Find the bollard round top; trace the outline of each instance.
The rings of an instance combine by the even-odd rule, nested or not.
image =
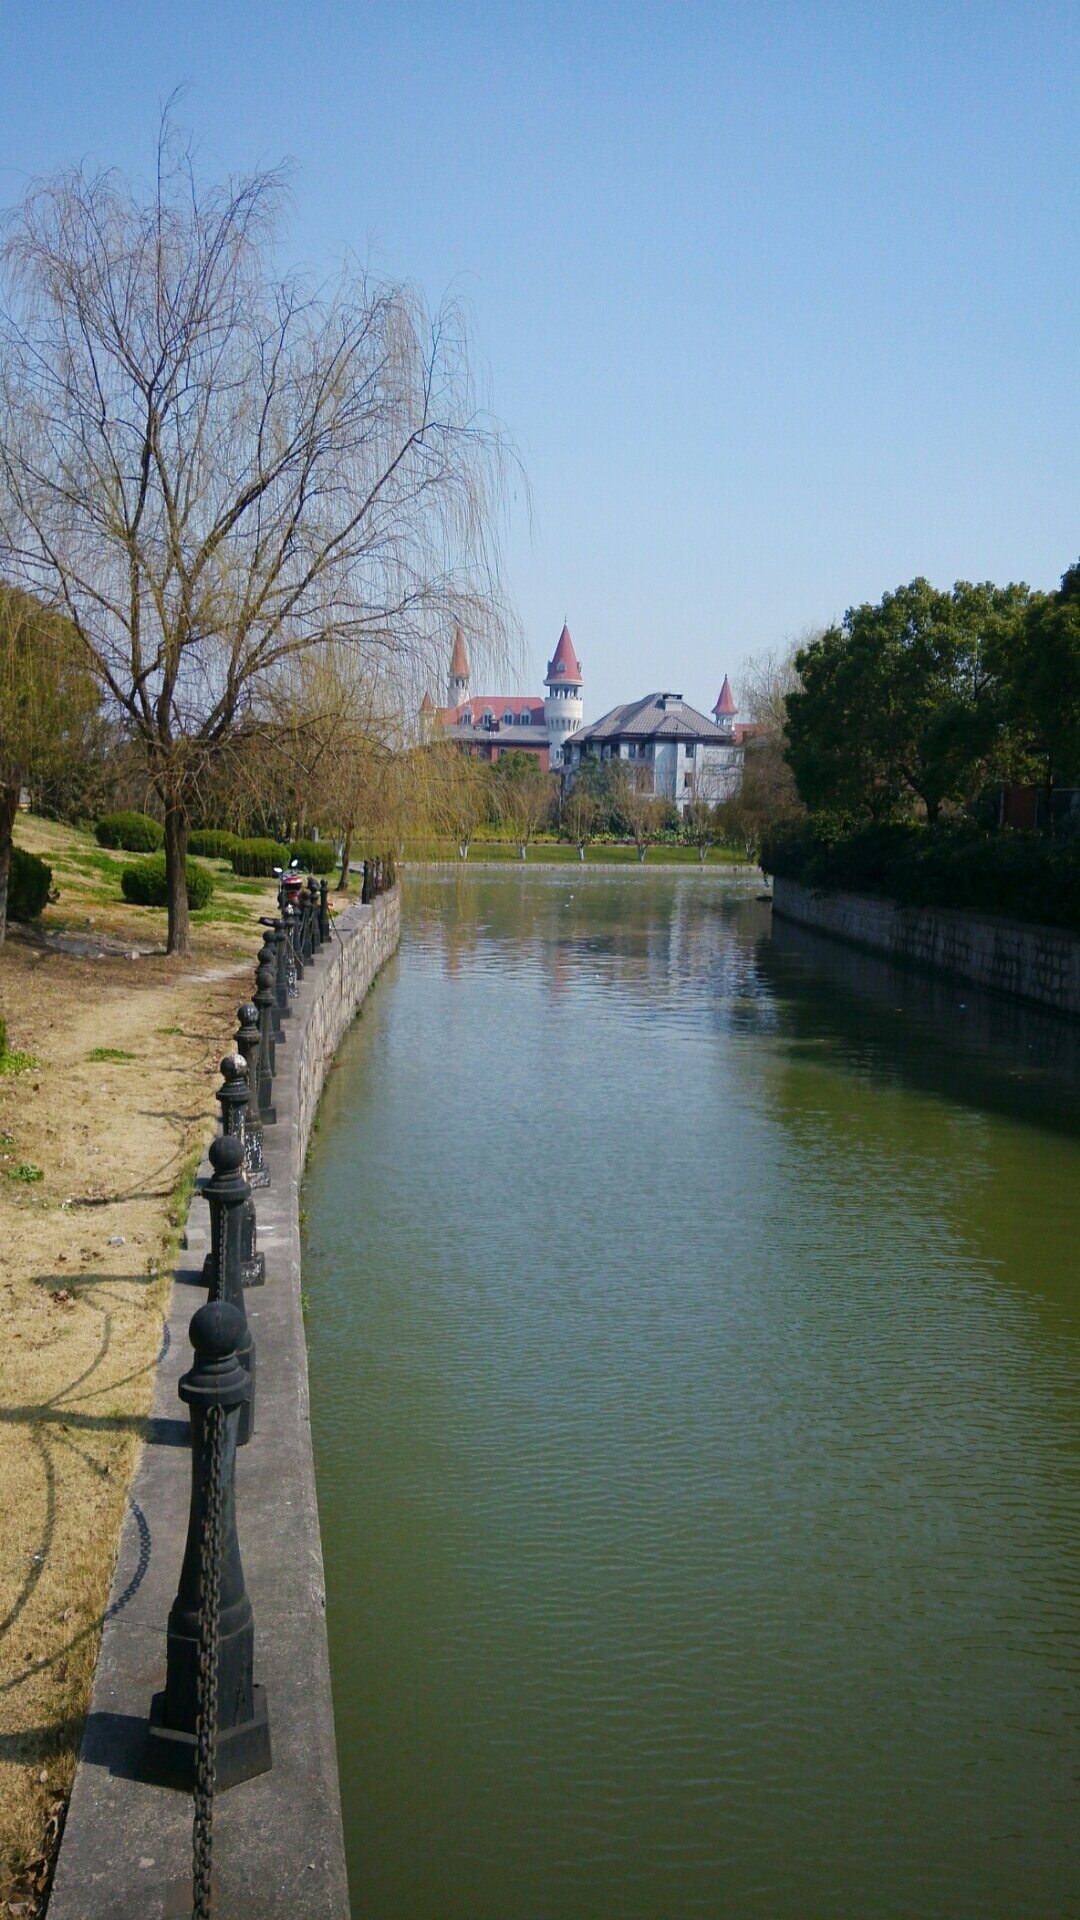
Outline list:
[[[211,1144],[209,1151],[209,1159],[216,1175],[232,1174],[238,1171],[243,1161],[243,1144],[238,1134],[224,1134],[216,1137]]]
[[[189,1328],[189,1339],[199,1358],[221,1360],[234,1353],[244,1333],[244,1320],[238,1308],[223,1300],[216,1300],[203,1305],[193,1316]]]
[[[273,966],[276,961],[276,950],[275,943],[267,936],[260,948],[258,958],[260,966]]]
[[[219,1071],[227,1084],[233,1084],[246,1077],[246,1062],[244,1056],[234,1051],[225,1055],[220,1062]]]
[[[260,965],[256,973],[257,990],[262,993],[273,991],[276,979],[275,970],[268,966]],[[256,1009],[256,1021],[258,1018],[258,1014]]]
[[[258,1026],[259,1011],[254,1002],[250,1001],[242,1004],[237,1010],[238,1023],[244,1027]]]

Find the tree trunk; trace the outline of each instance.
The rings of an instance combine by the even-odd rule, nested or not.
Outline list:
[[[638,854],[639,862],[643,863],[644,862],[647,850],[647,846],[641,843],[638,847]]]
[[[465,840],[459,846],[459,856],[462,861],[467,860],[469,851],[469,841]]]
[[[0,946],[4,942],[6,935],[8,891],[14,821],[17,813],[19,794],[19,785],[0,785]]]
[[[580,862],[584,862],[585,858],[585,847],[584,843],[579,843],[578,850]]]
[[[336,891],[340,893],[347,892],[350,884],[349,875],[351,860],[351,848],[352,832],[351,828],[344,832],[341,861],[341,874]]]
[[[698,856],[699,862],[703,864],[706,859],[708,848],[707,844],[699,845],[698,852]]]
[[[175,801],[166,805],[164,824],[168,923],[167,952],[187,955],[190,950],[190,927],[186,885],[187,851],[190,827],[187,807]]]
[[[526,843],[519,843],[519,859],[523,862],[526,858]]]

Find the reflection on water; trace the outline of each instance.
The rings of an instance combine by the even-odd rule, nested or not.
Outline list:
[[[648,1920],[913,1916],[1006,1920],[1080,1912],[1076,1803],[1080,1742],[1080,1412],[1080,1274],[1071,1218],[1080,1131],[1075,1029],[927,982],[770,920],[754,889],[706,875],[454,874],[408,885],[405,943],[342,1051],[309,1170],[306,1263],[314,1420],[342,1786],[356,1920]]]

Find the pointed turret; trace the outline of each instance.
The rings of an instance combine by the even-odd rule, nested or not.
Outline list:
[[[734,735],[735,727],[735,717],[738,710],[730,686],[728,676],[725,674],[720,694],[712,712],[717,725],[726,734]]]
[[[545,720],[550,746],[550,762],[553,767],[562,765],[564,741],[583,723],[582,671],[567,624],[565,621],[544,680],[548,690],[545,700]]]
[[[462,628],[459,623],[455,628],[447,687],[447,704],[451,707],[457,707],[468,699],[470,673]]]
[[[571,684],[579,687],[582,683],[582,672],[568,626],[564,623],[554,654],[548,668],[545,682],[549,687],[558,684]]]

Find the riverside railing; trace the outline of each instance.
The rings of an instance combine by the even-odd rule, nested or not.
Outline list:
[[[210,1214],[211,1245],[202,1269],[209,1297],[189,1323],[194,1362],[179,1384],[179,1397],[190,1408],[191,1498],[178,1590],[168,1618],[165,1686],[151,1702],[146,1749],[146,1777],[159,1784],[193,1794],[193,1920],[210,1920],[212,1905],[212,1848],[214,1795],[271,1768],[270,1720],[265,1692],[254,1680],[254,1617],[244,1581],[237,1524],[235,1472],[237,1447],[260,1442],[255,1419],[256,1351],[245,1308],[244,1291],[267,1280],[265,1255],[258,1250],[255,1191],[270,1185],[264,1142],[265,1129],[277,1123],[273,1092],[277,1048],[286,1043],[285,1025],[306,968],[315,966],[333,936],[327,882],[289,872],[280,876],[278,916],[262,918],[253,997],[239,1006],[235,1048],[221,1060],[221,1130],[210,1146],[211,1175],[203,1187]],[[363,861],[361,901],[372,904],[396,880],[393,856],[385,853]]]

